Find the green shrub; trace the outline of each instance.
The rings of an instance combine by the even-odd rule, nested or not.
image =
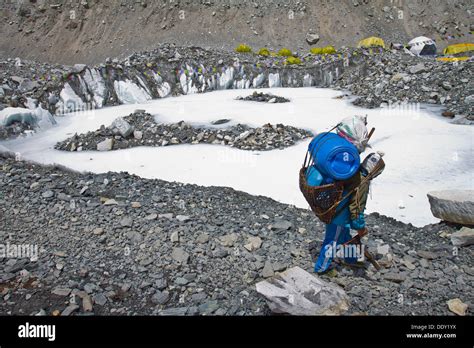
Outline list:
[[[288,57],[285,62],[286,65],[291,65],[302,64],[302,62],[300,58],[291,56],[292,57]]]
[[[282,48],[278,53],[279,56],[286,57],[290,57],[294,54],[292,54],[291,50],[290,50],[286,48]]]
[[[332,46],[327,46],[323,48],[323,54],[334,54],[336,53],[336,49]]]
[[[264,56],[266,57],[270,56],[271,53],[270,52],[267,48],[261,48],[258,53],[260,56]]]
[[[236,47],[235,51],[239,53],[251,53],[252,51],[251,47],[247,45],[243,44],[240,44],[240,45]]]
[[[323,48],[317,47],[313,48],[311,48],[310,52],[313,54],[318,55],[322,54]]]
[[[336,53],[336,49],[332,46],[327,46],[323,48],[318,47],[312,48],[310,51],[311,53],[316,55],[327,54],[334,54]]]

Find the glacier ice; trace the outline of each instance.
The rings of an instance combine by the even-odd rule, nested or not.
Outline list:
[[[152,98],[148,93],[130,80],[124,81],[114,81],[114,88],[116,93],[119,100],[122,104],[129,104],[144,103]]]
[[[61,102],[57,104],[60,109],[58,113],[65,113],[77,111],[84,110],[85,104],[82,99],[78,96],[72,88],[69,83],[66,83],[60,93]]]
[[[9,126],[15,122],[19,122],[28,124],[32,126],[37,126],[43,129],[46,129],[56,124],[54,117],[48,111],[38,107],[33,110],[32,109],[20,108],[9,107],[0,111],[0,126]]]
[[[94,103],[96,108],[100,108],[103,107],[106,94],[106,87],[103,79],[100,73],[97,69],[87,69],[83,77],[86,84],[89,90],[93,95]]]
[[[281,87],[281,85],[280,74],[278,73],[272,74],[274,73],[270,73],[268,77],[269,83],[269,88]]]

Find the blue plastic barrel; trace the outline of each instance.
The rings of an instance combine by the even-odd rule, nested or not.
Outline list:
[[[320,186],[323,181],[323,178],[319,171],[313,166],[311,166],[307,169],[306,173],[307,183],[310,186]]]
[[[323,176],[329,177],[335,180],[345,180],[350,178],[356,173],[360,166],[360,157],[357,148],[347,140],[334,133],[321,133],[313,139],[309,146],[309,150],[314,160],[314,165]]]

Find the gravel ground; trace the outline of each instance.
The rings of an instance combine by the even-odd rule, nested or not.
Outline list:
[[[313,266],[309,250],[321,244],[325,227],[309,211],[279,203],[269,198],[252,196],[229,188],[207,187],[144,179],[124,173],[82,174],[55,167],[45,167],[4,157],[0,158],[0,236],[3,244],[38,246],[38,259],[6,257],[0,259],[0,314],[77,315],[167,315],[264,315],[269,313],[266,303],[255,291],[256,282],[293,266],[299,266],[311,273]],[[379,258],[385,269],[376,273],[371,265],[356,271],[341,267],[336,277],[322,277],[342,286],[352,300],[349,314],[388,315],[451,315],[446,302],[457,297],[473,308],[473,246],[454,250],[448,236],[459,228],[442,223],[418,228],[373,213],[367,219],[370,236],[368,247]]]

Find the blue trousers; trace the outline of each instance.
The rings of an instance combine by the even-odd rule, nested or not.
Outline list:
[[[345,243],[352,238],[350,234],[350,228],[346,225],[327,224],[326,229],[325,238],[323,242],[321,251],[319,256],[315,264],[314,272],[321,273],[327,271],[331,264],[333,260],[337,250],[337,246]],[[354,263],[357,261],[357,257],[345,257],[344,261],[348,263]],[[351,254],[355,256],[355,253]]]

